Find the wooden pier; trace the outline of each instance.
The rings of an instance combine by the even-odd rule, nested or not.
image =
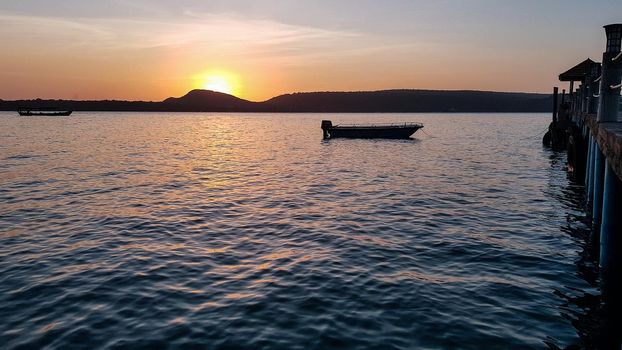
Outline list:
[[[568,168],[577,181],[584,181],[586,190],[586,199],[587,210],[591,215],[594,235],[593,240],[599,248],[599,261],[603,283],[617,286],[616,291],[622,283],[622,208],[622,125],[620,99],[622,72],[622,24],[611,24],[604,27],[607,39],[606,47],[601,63],[586,59],[559,76],[560,81],[571,82],[568,94],[564,92],[558,101],[558,89],[554,88],[555,102],[552,122],[543,142],[558,150],[566,149],[568,153]],[[574,81],[579,82],[578,88],[574,88]]]

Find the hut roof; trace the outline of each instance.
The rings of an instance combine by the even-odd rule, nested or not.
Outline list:
[[[589,74],[592,66],[595,62],[588,58],[584,61],[580,63],[563,73],[559,74],[559,81],[581,81],[585,75]]]

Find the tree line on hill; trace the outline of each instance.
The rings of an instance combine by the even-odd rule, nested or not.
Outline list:
[[[171,97],[159,102],[111,100],[46,100],[42,99],[6,101],[0,99],[0,110],[16,110],[20,108],[53,108],[77,111],[119,111],[204,112],[376,112],[380,113],[419,112],[551,112],[553,101],[551,94],[494,92],[483,91],[405,90],[392,90],[349,92],[316,92],[287,94],[278,96],[262,102],[253,102],[227,94],[206,90],[193,90],[181,97]]]

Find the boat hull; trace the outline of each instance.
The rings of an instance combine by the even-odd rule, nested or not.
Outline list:
[[[423,128],[423,124],[410,122],[395,124],[387,124],[347,125],[333,125],[330,120],[323,120],[321,126],[323,133],[324,139],[337,138],[361,138],[370,139],[374,138],[393,139],[408,139],[419,129]]]
[[[358,128],[334,127],[327,130],[328,138],[364,138],[369,139],[373,138],[394,139],[408,139],[421,127],[417,126],[413,127],[389,128],[366,128],[362,127]]]
[[[18,111],[19,115],[22,116],[68,116],[72,114],[72,111]]]

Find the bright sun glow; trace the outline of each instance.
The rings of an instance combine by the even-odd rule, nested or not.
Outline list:
[[[233,95],[239,94],[239,85],[236,78],[233,74],[226,72],[219,71],[217,72],[213,71],[200,74],[196,77],[197,87],[203,89],[215,91]]]
[[[218,76],[207,77],[203,87],[206,89],[219,92],[230,94],[233,92],[232,86],[230,84],[224,77]]]

